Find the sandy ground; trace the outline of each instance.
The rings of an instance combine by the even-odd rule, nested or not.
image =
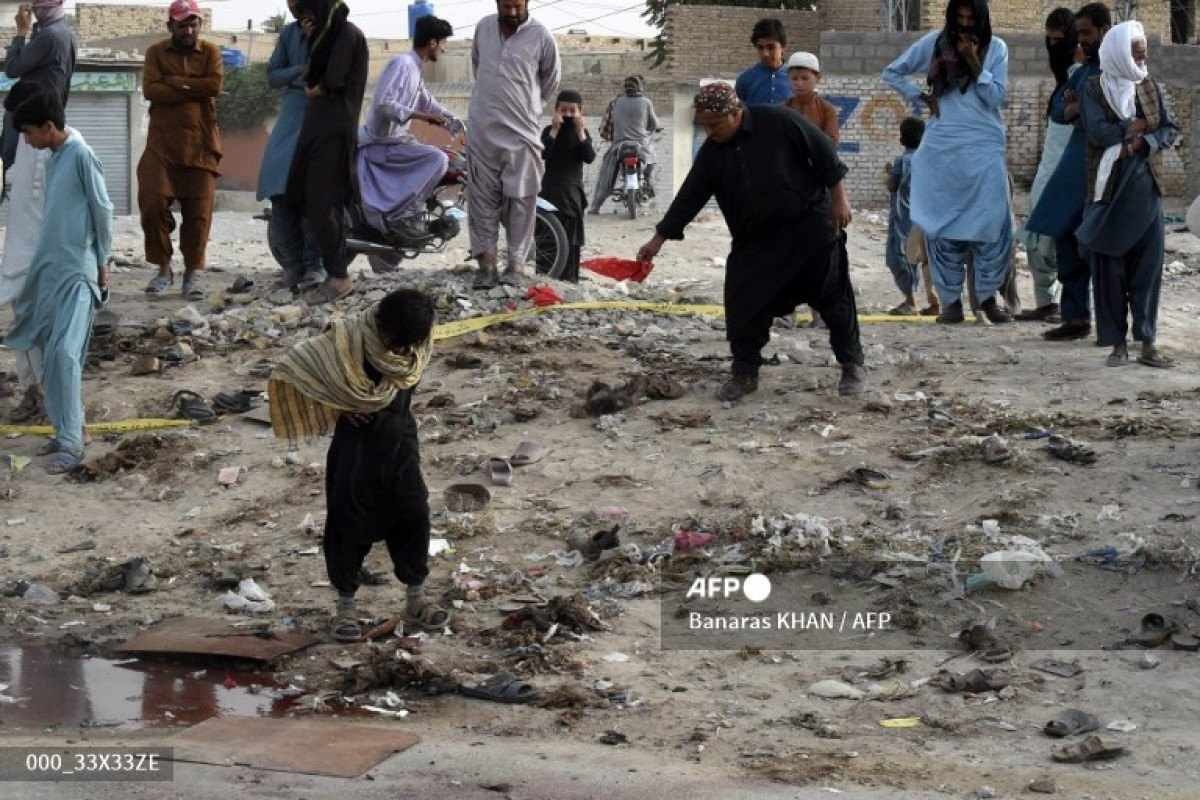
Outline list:
[[[729,365],[720,321],[599,313],[562,313],[441,344],[416,399],[436,533],[455,548],[434,560],[429,588],[459,602],[452,635],[433,636],[422,648],[432,670],[457,676],[512,668],[547,693],[566,684],[602,701],[589,708],[508,707],[456,697],[409,694],[406,726],[433,741],[487,740],[488,749],[562,742],[576,757],[658,763],[731,782],[839,790],[847,797],[1017,797],[1033,779],[1052,778],[1061,797],[1123,800],[1195,797],[1200,700],[1195,653],[1156,650],[1157,669],[1139,668],[1140,651],[1100,648],[1123,640],[1151,604],[1170,603],[1184,624],[1200,622],[1184,603],[1197,593],[1190,570],[1198,547],[1200,394],[1191,343],[1200,330],[1200,256],[1167,254],[1178,265],[1164,283],[1159,342],[1181,362],[1174,371],[1103,368],[1104,352],[1090,342],[1044,343],[1037,323],[987,327],[884,323],[863,326],[872,392],[866,398],[840,399],[825,331],[778,326],[766,354],[781,353],[754,396],[731,408],[714,399]],[[234,418],[166,437],[164,447],[125,473],[84,485],[46,476],[35,459],[0,492],[0,580],[35,579],[63,593],[64,603],[48,608],[0,597],[0,643],[69,640],[103,652],[144,625],[174,614],[223,614],[209,578],[225,571],[256,578],[279,606],[267,618],[325,631],[332,600],[316,545],[323,511],[323,445],[304,447],[296,465],[261,426]],[[539,640],[493,633],[513,595],[569,595],[615,578],[656,582],[661,575],[645,565],[561,566],[554,556],[574,530],[600,530],[615,507],[627,512],[621,539],[649,551],[684,526],[718,534],[713,547],[681,565],[696,567],[738,541],[755,554],[747,563],[805,591],[827,590],[834,608],[905,611],[909,625],[880,643],[908,662],[902,679],[919,682],[911,696],[894,700],[823,700],[805,691],[815,681],[868,670],[884,654],[858,640],[838,649],[680,652],[660,648],[660,598],[593,599],[606,628],[571,642],[559,634],[535,656],[510,650]],[[813,567],[813,548],[773,561],[748,529],[755,514],[774,520],[787,512],[836,520],[827,565],[905,553],[925,562],[933,547],[962,548],[961,574],[996,545],[981,520],[998,520],[1002,534],[1028,535],[1068,568],[1014,593],[992,588],[953,599],[918,569],[885,580]],[[132,377],[128,352],[89,371],[85,389],[90,420],[161,416],[174,390],[216,391],[264,385],[248,369],[304,330],[272,342],[261,337],[154,376]],[[644,294],[718,303],[728,234],[709,216],[663,252]],[[950,656],[957,672],[984,665],[958,650],[953,635],[969,622],[989,623],[1013,648],[1010,689],[974,695],[951,694],[923,683]],[[1055,765],[1042,725],[1066,707],[1136,724],[1133,732],[1100,731],[1130,753],[1102,765]],[[207,285],[214,290],[245,273],[268,285],[274,266],[263,242],[263,222],[218,214]],[[484,515],[446,514],[441,489],[462,480],[486,482],[479,465],[528,438],[547,444],[550,454],[499,489]],[[570,415],[593,380],[621,383],[632,374],[669,374],[688,389],[680,399],[648,402],[601,421]],[[391,658],[395,644],[340,646],[328,642],[278,664],[278,677],[334,703],[346,683],[329,659]],[[882,258],[884,226],[861,211],[851,233],[852,272],[862,313],[882,311],[898,300]],[[97,557],[115,562],[148,557],[160,581],[155,592],[67,598],[73,585]],[[116,274],[112,305],[127,323],[149,323],[182,307],[177,297],[149,303],[140,290],[151,273],[133,267]],[[604,216],[589,228],[590,253],[631,257],[653,224]],[[363,292],[405,282],[444,283],[462,251],[410,262],[401,278],[359,275]],[[1070,561],[1078,552],[1135,541],[1148,564],[1137,575]],[[1088,442],[1099,456],[1091,467],[1050,459],[1043,440],[1022,437],[1039,426]],[[364,614],[387,617],[402,607],[403,587],[391,579],[360,594]],[[988,465],[961,436],[1004,435],[1011,458]],[[1063,679],[1029,668],[1050,651],[1081,662],[1083,674]],[[513,797],[574,797],[513,773]],[[140,250],[135,219],[121,219],[116,251],[135,260]],[[864,486],[837,480],[863,464],[887,472],[889,482]],[[4,453],[32,457],[39,440],[28,436],[6,439]],[[441,358],[459,352],[483,359],[478,368],[454,369]],[[942,443],[954,449],[915,463],[899,456]],[[279,796],[280,778],[241,788],[252,796]],[[649,770],[611,796],[645,796]],[[228,465],[244,468],[236,487],[218,486],[217,472]],[[924,717],[917,728],[884,729],[881,719]],[[815,736],[813,718],[837,727],[840,739]],[[387,551],[378,546],[367,565],[386,573]],[[89,459],[114,450],[115,438],[94,442]],[[597,743],[608,730],[627,738],[613,750]],[[67,554],[56,552],[90,538],[96,550]],[[576,779],[599,793],[602,776],[585,772]],[[449,408],[425,407],[440,394],[454,395]]]

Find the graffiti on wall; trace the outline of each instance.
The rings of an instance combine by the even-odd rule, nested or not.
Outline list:
[[[864,100],[863,96],[845,95],[826,95],[826,99],[838,109],[839,125],[842,135],[838,150],[844,153],[859,153],[862,146],[862,140],[879,141],[897,137],[901,121],[908,116],[922,116],[922,107],[918,101],[913,103],[911,108],[907,108],[901,98],[889,92],[870,95]],[[854,131],[849,130],[852,122],[857,126]]]

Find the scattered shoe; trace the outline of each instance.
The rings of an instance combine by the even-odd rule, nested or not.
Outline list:
[[[1014,316],[1014,320],[1021,321],[1048,322],[1060,315],[1060,307],[1058,303],[1051,303],[1034,309],[1022,311]]]
[[[957,301],[945,307],[937,317],[936,322],[940,324],[959,324],[964,322],[965,318],[961,301]]]
[[[1067,321],[1043,333],[1043,338],[1049,341],[1071,341],[1087,338],[1091,333],[1091,323],[1087,321]]]
[[[986,316],[989,322],[993,324],[1005,324],[1013,321],[1012,315],[1005,309],[998,304],[995,296],[989,298],[981,304],[981,309]]]
[[[735,374],[723,385],[718,394],[718,398],[723,402],[736,402],[749,394],[756,392],[758,387],[758,376]]]
[[[1063,711],[1045,725],[1043,730],[1046,735],[1056,738],[1062,738],[1091,732],[1097,730],[1100,725],[1099,719],[1093,715],[1077,709],[1068,709]]]
[[[1122,746],[1108,745],[1098,736],[1090,736],[1083,741],[1054,750],[1051,757],[1056,761],[1062,763],[1083,763],[1093,761],[1110,760],[1118,757],[1126,753],[1126,749]]]
[[[494,267],[490,268],[481,266],[477,269],[472,286],[473,290],[489,290],[496,287],[499,283],[499,277],[498,273]]]

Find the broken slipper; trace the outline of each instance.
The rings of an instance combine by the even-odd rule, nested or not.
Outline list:
[[[1148,648],[1158,647],[1166,642],[1175,634],[1181,630],[1179,623],[1168,612],[1156,610],[1145,614],[1140,621],[1141,628],[1139,633],[1129,638],[1128,643]]]
[[[538,462],[548,453],[547,448],[537,443],[529,441],[524,441],[519,443],[515,451],[509,460],[512,466],[517,467],[530,465]]]
[[[1126,749],[1122,746],[1108,745],[1099,736],[1090,736],[1085,740],[1053,750],[1052,757],[1055,761],[1062,763],[1081,763],[1114,759],[1126,753]]]
[[[535,687],[507,672],[501,672],[474,686],[460,686],[460,693],[468,697],[496,702],[512,704],[525,704],[538,700],[539,694]]]
[[[508,460],[497,457],[491,457],[487,463],[487,470],[489,478],[494,485],[501,486],[511,486],[513,481],[513,466]]]
[[[1099,719],[1093,715],[1078,709],[1065,709],[1052,720],[1046,723],[1043,730],[1046,735],[1057,738],[1062,738],[1098,730],[1100,723]]]

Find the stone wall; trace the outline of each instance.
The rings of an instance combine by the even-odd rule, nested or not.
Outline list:
[[[789,11],[776,9],[686,5],[669,7],[664,32],[669,52],[667,63],[659,67],[679,79],[688,80],[701,77],[733,77],[758,60],[749,38],[753,27],[759,19],[776,18],[782,21],[788,37],[786,53],[802,50],[816,51],[820,41],[821,18],[817,11]]]
[[[877,207],[886,204],[887,195],[880,178],[881,167],[901,152],[897,127],[904,117],[914,113],[928,117],[923,108],[908,108],[898,95],[878,78],[883,68],[921,34],[913,33],[851,33],[829,32],[823,33],[820,55],[825,73],[820,92],[839,108],[842,127],[841,155],[852,170],[847,180],[856,204]],[[1042,38],[1033,34],[1003,34],[1010,51],[1008,98],[1002,113],[1006,128],[1009,171],[1019,191],[1028,188],[1035,174],[1045,134],[1044,108],[1054,83],[1047,70]],[[1165,154],[1166,191],[1169,196],[1191,196],[1200,190],[1200,145],[1192,133],[1200,124],[1200,113],[1195,76],[1200,74],[1200,48],[1151,46],[1151,73],[1163,84],[1168,102],[1183,133],[1177,148]]]
[[[166,33],[167,7],[161,6],[124,5],[78,3],[75,10],[75,27],[80,40],[86,42],[151,33]],[[201,9],[205,30],[211,30],[212,20],[212,9]]]

